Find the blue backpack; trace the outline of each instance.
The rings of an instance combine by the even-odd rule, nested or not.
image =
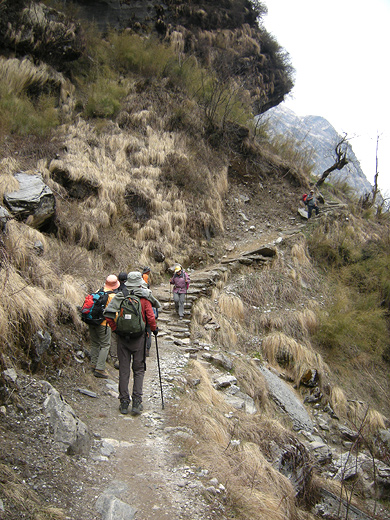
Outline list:
[[[103,313],[108,301],[109,294],[111,294],[115,291],[108,291],[106,292],[101,289],[99,291],[87,295],[81,310],[81,318],[84,323],[91,325],[99,325],[105,320]]]

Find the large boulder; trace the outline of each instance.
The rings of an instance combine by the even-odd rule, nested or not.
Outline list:
[[[81,455],[86,456],[89,452],[91,444],[91,438],[88,430],[86,426],[76,415],[72,408],[65,401],[56,389],[50,385],[48,395],[44,403],[43,407],[48,417],[50,425],[54,433],[54,440],[62,447],[64,451],[70,455]]]
[[[15,178],[19,181],[19,190],[9,193],[4,194],[4,202],[8,208],[17,219],[25,221],[34,228],[39,229],[49,224],[53,219],[55,215],[56,203],[54,195],[48,186],[43,182],[42,177],[38,174],[31,175],[22,172],[15,174]]]
[[[287,384],[283,382],[280,378],[265,367],[261,365],[258,368],[267,382],[268,386],[269,395],[279,407],[282,410],[289,416],[293,424],[294,430],[303,430],[309,432],[313,432],[313,423],[308,413],[303,405]]]

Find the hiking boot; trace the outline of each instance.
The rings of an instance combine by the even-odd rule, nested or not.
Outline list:
[[[128,399],[121,399],[120,402],[119,410],[121,414],[126,414],[128,413],[128,409],[130,402]]]
[[[99,370],[95,369],[93,373],[94,373],[94,376],[98,378],[102,378],[106,379],[108,378],[108,374],[104,371],[103,370]]]
[[[133,400],[131,413],[133,414],[131,415],[138,415],[142,413],[143,407],[142,402],[140,398],[134,398]]]

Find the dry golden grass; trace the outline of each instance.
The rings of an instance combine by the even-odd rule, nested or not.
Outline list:
[[[238,343],[238,335],[241,333],[242,329],[240,325],[236,323],[232,324],[229,320],[222,316],[218,316],[217,321],[221,327],[213,333],[213,338],[216,344],[220,346],[225,350],[233,350],[237,347]]]
[[[29,518],[36,520],[64,520],[66,516],[62,509],[52,506],[47,506],[43,504],[37,493],[31,490],[31,488],[23,482],[13,470],[4,464],[0,463],[0,487],[2,494],[6,499],[6,501],[17,507],[23,514],[27,514]]]
[[[64,78],[57,72],[42,62],[37,66],[31,60],[27,58],[20,60],[15,58],[9,59],[0,58],[0,82],[7,87],[8,91],[18,94],[25,92],[30,88],[43,90],[45,85],[49,82],[61,85],[64,83]]]
[[[11,219],[7,225],[7,233],[4,240],[8,256],[12,259],[13,263],[20,269],[26,269],[30,261],[31,255],[33,255],[34,242],[41,241],[45,248],[47,244],[46,237],[42,233],[35,229]]]
[[[304,336],[309,336],[315,333],[318,327],[318,320],[316,312],[313,310],[307,308],[301,311],[295,311],[294,316],[299,326],[301,331]]]
[[[332,407],[339,416],[343,417],[347,416],[348,405],[347,398],[343,389],[336,385],[332,385],[330,395],[330,402]]]
[[[20,170],[18,161],[14,159],[10,158],[5,158],[0,161],[0,168],[2,173],[0,177],[0,194],[1,200],[5,193],[11,193],[19,189],[19,183],[15,177],[14,178],[14,173],[16,173]]]
[[[351,425],[356,431],[361,430],[365,439],[368,440],[380,430],[386,428],[387,419],[383,414],[376,410],[371,408],[366,404],[361,401],[355,400],[348,400],[343,390],[337,386],[332,386],[330,396],[330,402],[332,407],[338,415],[338,416],[349,420]]]
[[[386,419],[380,412],[371,408],[366,404],[360,401],[350,400],[348,402],[347,417],[356,430],[361,430],[366,440],[369,439],[380,430],[385,429]]]
[[[300,267],[301,268],[309,267],[311,264],[310,259],[308,255],[307,246],[302,242],[294,244],[291,250],[291,255],[295,265]]]
[[[224,401],[220,394],[212,386],[206,369],[199,362],[192,362],[190,366],[190,379],[200,379],[200,384],[182,399],[180,410],[180,421],[184,421],[194,431],[195,439],[200,439],[199,443],[191,443],[189,448],[195,462],[208,469],[227,489],[227,500],[242,520],[253,520],[253,518],[261,518],[265,520],[281,519],[285,520],[298,519],[300,514],[296,505],[295,492],[288,479],[273,467],[268,459],[276,445],[283,446],[291,436],[277,421],[263,420],[259,415],[251,416],[235,411],[233,418],[227,419],[227,412],[232,410]],[[253,366],[252,383],[254,387],[258,383]],[[245,371],[243,365],[240,370]]]
[[[317,370],[321,381],[327,373],[328,369],[322,358],[318,353],[281,332],[274,332],[265,337],[262,344],[262,353],[271,365],[277,366],[278,365],[282,366],[288,370],[294,379],[295,384],[299,386],[300,379],[307,370],[312,369]]]
[[[218,301],[219,305],[221,311],[227,318],[234,319],[239,322],[243,322],[244,318],[244,306],[242,300],[237,296],[232,294],[222,293]]]
[[[243,392],[244,392],[254,399],[256,405],[259,410],[265,411],[269,405],[267,384],[264,378],[258,368],[255,362],[250,362],[237,358],[234,362],[234,373],[240,383],[240,386]]]

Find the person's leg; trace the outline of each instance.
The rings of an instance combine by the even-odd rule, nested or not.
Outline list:
[[[173,298],[175,306],[175,309],[178,314],[179,312],[179,296],[181,296],[177,293],[173,293]]]
[[[185,293],[181,293],[183,294],[179,294],[179,317],[182,318],[183,318],[184,314],[184,309],[185,297]]]
[[[319,209],[317,205],[315,208],[316,215],[320,214],[319,213]]]
[[[119,382],[118,386],[119,396],[118,396],[120,400],[125,400],[130,401],[129,391],[128,386],[129,388],[130,369],[131,357],[132,355],[128,343],[124,338],[118,336],[117,341],[117,351],[119,363]]]
[[[140,337],[132,341],[131,348],[133,359],[132,363],[133,377],[134,378],[133,383],[132,397],[133,401],[132,406],[132,414],[139,414],[143,409],[142,402],[143,388],[143,384],[145,369],[144,349],[145,347],[145,336]]]
[[[111,343],[111,328],[108,326],[99,325],[98,330],[98,334],[100,342],[100,345],[98,357],[96,365],[96,370],[104,372],[106,367],[106,360],[110,349]]]
[[[311,217],[312,211],[312,206],[308,206],[308,219],[312,218]]]
[[[98,326],[89,325],[90,344],[91,346],[90,350],[91,364],[92,368],[95,369],[98,358],[100,348],[99,347],[100,345],[98,333]]]

